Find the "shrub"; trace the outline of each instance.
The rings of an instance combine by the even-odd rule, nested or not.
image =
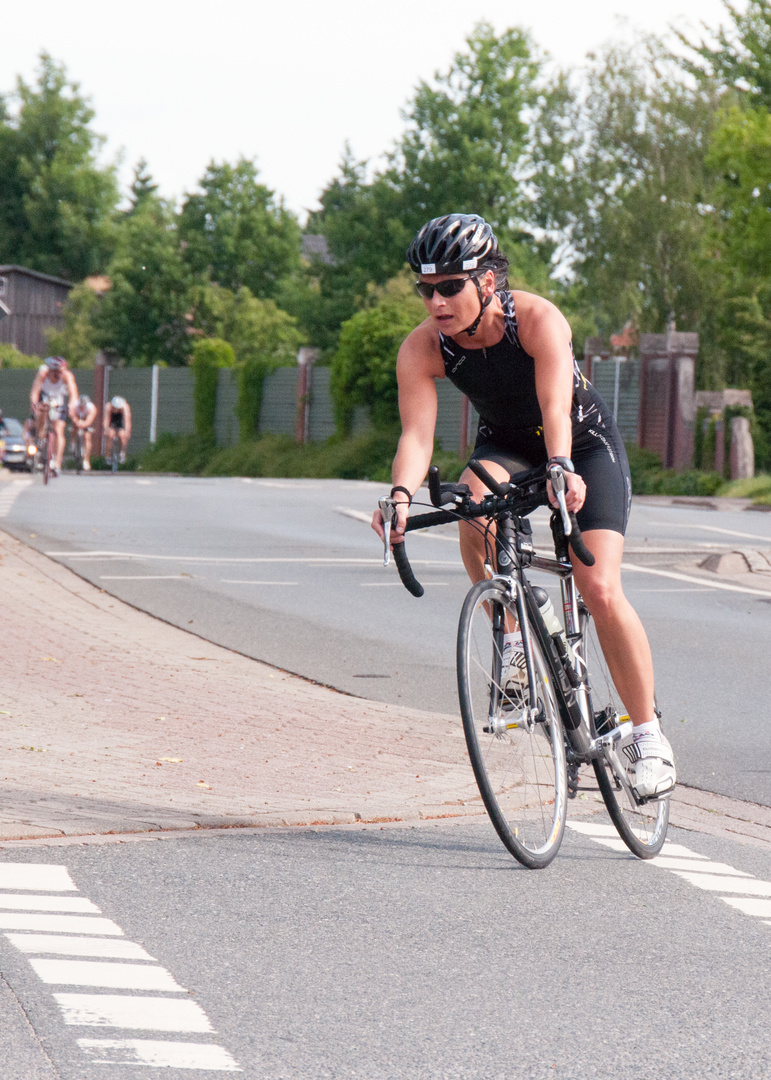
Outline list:
[[[196,342],[193,347],[194,392],[194,419],[196,434],[203,438],[214,439],[218,380],[218,369],[235,366],[235,354],[231,345],[221,339],[207,338]]]
[[[7,369],[26,368],[38,368],[42,362],[42,358],[24,354],[10,344],[0,343],[0,367]]]

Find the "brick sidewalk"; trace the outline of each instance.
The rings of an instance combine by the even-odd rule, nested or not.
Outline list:
[[[459,718],[397,707],[340,694],[219,647],[132,608],[7,535],[0,532],[0,582],[5,630],[0,701],[0,840],[230,826],[426,820],[480,815],[482,809],[467,757]],[[740,834],[750,842],[771,843],[771,810],[680,788],[672,814],[674,823],[721,835]],[[591,795],[570,805],[575,813],[602,812]]]

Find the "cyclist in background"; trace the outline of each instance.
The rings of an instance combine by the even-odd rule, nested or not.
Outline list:
[[[73,418],[73,423],[76,438],[76,431],[83,431],[83,458],[82,467],[84,471],[91,471],[90,459],[92,448],[93,425],[97,415],[97,407],[87,394],[81,394],[75,407]]]
[[[105,455],[108,459],[111,455],[113,440],[117,438],[120,445],[120,455],[119,459],[121,464],[125,463],[127,446],[131,436],[131,408],[122,396],[114,396],[107,407],[105,417],[105,436],[106,440]]]
[[[50,466],[56,475],[61,469],[66,444],[65,433],[65,425],[67,414],[74,419],[74,410],[79,396],[75,378],[62,357],[48,357],[40,367],[33,383],[30,394],[32,414],[35,419],[36,437],[42,439],[44,424],[44,411],[40,407],[42,403],[48,406],[48,414],[55,433],[55,454]]]
[[[429,316],[406,338],[398,354],[397,373],[402,431],[392,471],[398,518],[391,535],[396,544],[403,540],[409,504],[426,475],[432,457],[437,410],[436,379],[449,378],[470,400],[481,417],[474,453],[496,480],[506,482],[513,473],[550,462],[560,464],[565,472],[567,510],[575,512],[587,547],[595,556],[595,565],[589,568],[573,557],[574,578],[594,620],[609,670],[634,726],[634,741],[625,749],[631,782],[641,797],[660,797],[672,791],[676,776],[672,748],[662,733],[655,707],[652,657],[645,630],[622,590],[621,563],[631,496],[631,479],[623,441],[604,401],[579,370],[574,358],[569,324],[559,310],[547,299],[507,287],[508,260],[500,252],[491,227],[477,215],[450,214],[430,221],[417,233],[406,255]],[[460,522],[461,555],[472,582],[484,578],[485,539],[468,523]],[[503,658],[513,676],[518,663],[516,630],[505,635]],[[461,478],[478,501],[486,491],[483,484],[468,468]],[[384,538],[382,515],[377,510],[371,525]]]

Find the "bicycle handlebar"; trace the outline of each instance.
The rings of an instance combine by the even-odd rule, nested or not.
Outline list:
[[[520,483],[500,483],[493,478],[479,461],[471,460],[468,467],[492,490],[492,495],[484,497],[478,505],[466,500],[456,511],[440,510],[408,517],[405,532],[463,520],[471,520],[481,517],[494,517],[509,509],[523,517],[540,505],[548,504],[543,473],[539,470],[518,477]],[[559,515],[566,539],[580,561],[589,567],[595,564],[595,558],[584,543],[575,515],[566,511],[563,489]],[[425,594],[423,586],[417,581],[407,555],[405,544],[401,542],[393,546],[393,555],[401,581],[410,593],[418,598]],[[441,493],[438,472],[432,468],[429,477],[430,496],[434,505],[441,505]],[[520,493],[515,505],[512,495],[515,491]]]

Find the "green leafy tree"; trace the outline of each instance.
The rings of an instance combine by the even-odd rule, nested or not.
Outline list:
[[[685,34],[679,34],[680,39],[695,55],[694,59],[685,58],[680,61],[696,78],[709,80],[731,88],[739,97],[749,98],[754,105],[771,108],[771,0],[748,0],[742,12],[726,1],[725,6],[729,16],[729,25],[720,27],[715,33],[709,33],[709,40],[694,41]]]
[[[371,290],[367,307],[355,314],[343,325],[338,346],[332,361],[331,389],[334,400],[338,430],[344,434],[349,433],[356,405],[370,407],[372,421],[377,428],[386,428],[398,422],[398,391],[396,379],[396,361],[400,345],[407,336],[426,316],[425,307],[412,290],[409,276],[398,276],[384,287]]]
[[[141,157],[134,169],[134,173],[130,189],[130,205],[129,214],[133,213],[148,200],[158,199],[158,186],[154,181],[149,171],[147,160]]]
[[[91,129],[94,112],[76,84],[69,81],[64,66],[42,52],[36,85],[29,85],[19,78],[13,100],[17,107],[12,113],[7,101],[0,105],[0,228],[4,243],[4,259],[76,281],[104,269],[115,241],[113,224],[119,196],[114,166],[99,166],[98,159],[104,140]]]
[[[208,275],[213,282],[234,291],[245,285],[256,297],[280,297],[283,281],[300,268],[300,229],[296,218],[285,208],[281,199],[257,180],[257,170],[253,162],[241,158],[235,165],[211,162],[200,184],[202,192],[189,195],[183,205],[179,221],[180,235],[185,244],[185,259],[194,273]]]
[[[162,201],[149,198],[122,222],[118,237],[118,249],[107,270],[112,285],[92,314],[99,344],[115,351],[129,363],[137,365],[165,364],[182,365],[187,363],[191,351],[189,313],[192,300],[193,277],[183,258],[174,215]]]
[[[570,304],[593,318],[602,333],[617,332],[630,318],[642,331],[663,332],[672,319],[683,329],[703,329],[703,314],[715,300],[703,246],[709,223],[708,191],[713,178],[704,160],[718,109],[715,88],[690,84],[655,41],[647,40],[633,52],[613,46],[593,61],[584,93],[560,91],[561,115],[550,116],[551,141],[546,141],[541,211],[548,226],[561,231],[566,241],[562,249],[572,263],[568,276]]]
[[[258,299],[244,286],[235,293],[218,285],[206,285],[195,290],[194,324],[206,333],[229,342],[235,351],[238,369],[238,399],[236,409],[241,440],[255,438],[258,431],[264,381],[267,375],[277,367],[295,365],[298,349],[307,340],[294,318],[270,300]]]
[[[70,367],[93,367],[96,355],[100,348],[100,341],[94,322],[100,299],[94,289],[85,281],[75,286],[70,292],[63,309],[64,323],[63,328],[49,330],[47,334],[48,349],[50,354],[65,356]]]
[[[213,337],[197,341],[194,345],[192,363],[194,374],[194,419],[196,435],[214,441],[218,383],[218,370],[222,368],[233,367],[236,359],[234,350],[228,342]]]

